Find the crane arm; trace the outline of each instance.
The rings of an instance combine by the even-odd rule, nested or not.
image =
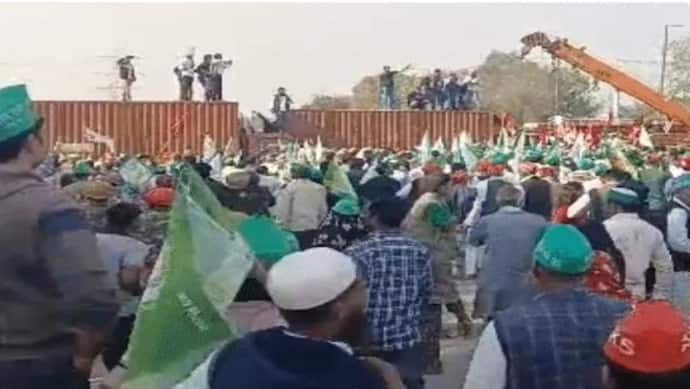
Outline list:
[[[540,47],[554,57],[564,61],[598,80],[605,82],[620,91],[643,102],[668,117],[681,123],[686,127],[690,128],[690,110],[680,103],[667,100],[665,97],[643,83],[586,53],[584,49],[571,46],[566,39],[559,39],[551,40],[544,32],[535,32],[520,39],[523,44],[522,57],[526,56],[534,47]]]

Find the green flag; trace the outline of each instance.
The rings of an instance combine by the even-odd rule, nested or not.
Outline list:
[[[224,209],[202,179],[189,167],[184,167],[180,173],[175,204],[171,212],[168,235],[157,266],[142,299],[131,340],[129,352],[129,373],[123,389],[155,389],[170,388],[182,380],[213,351],[225,342],[237,337],[237,333],[221,318],[221,313],[233,299],[253,265],[254,258],[248,246],[235,231],[240,220]]]
[[[130,158],[120,167],[119,172],[126,184],[136,188],[141,191],[152,177],[153,175],[149,168],[136,158]]]
[[[326,188],[332,193],[338,196],[348,196],[354,199],[358,198],[357,194],[354,189],[345,171],[338,165],[332,161],[329,165],[324,176],[323,183]]]

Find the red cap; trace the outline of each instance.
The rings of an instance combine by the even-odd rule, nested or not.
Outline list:
[[[534,163],[530,162],[525,162],[520,164],[519,169],[521,175],[526,176],[532,175],[536,174],[538,167],[538,165]]]
[[[438,165],[434,163],[430,162],[421,167],[426,176],[427,175],[443,174],[443,169]]]
[[[604,354],[609,361],[630,371],[649,374],[656,374],[667,373],[682,370],[690,365],[690,323],[684,318],[682,313],[674,309],[668,302],[662,301],[639,302],[630,314],[620,322],[609,338],[604,348]]]
[[[548,166],[545,166],[538,168],[537,173],[538,176],[543,177],[554,177],[555,175],[555,169],[552,167]]]
[[[453,183],[454,184],[459,185],[463,185],[469,182],[469,176],[466,172],[462,171],[457,171],[451,175],[451,179]]]
[[[684,157],[679,160],[679,163],[682,169],[689,171],[690,171],[690,157]]]
[[[477,164],[476,169],[479,174],[485,176],[489,175],[492,166],[490,162],[486,160],[480,160]]]
[[[144,199],[148,206],[152,208],[169,208],[173,206],[175,195],[175,190],[171,188],[163,187],[159,187],[151,190],[145,194]]]

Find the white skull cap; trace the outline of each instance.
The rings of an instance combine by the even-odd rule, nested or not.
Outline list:
[[[349,256],[329,248],[314,248],[287,255],[272,267],[268,273],[267,290],[276,306],[285,310],[306,310],[318,307],[334,300],[353,285],[357,276],[356,267],[353,261]]]

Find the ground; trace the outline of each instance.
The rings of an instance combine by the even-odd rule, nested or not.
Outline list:
[[[430,376],[426,378],[427,384],[427,389],[462,389],[467,370],[482,327],[481,323],[477,322],[472,334],[468,338],[456,337],[444,339],[442,343],[442,357],[444,369],[444,374],[437,376]],[[471,313],[472,304],[474,300],[476,288],[476,282],[471,280],[458,281],[458,289],[466,308]],[[452,335],[455,325],[456,325],[453,317],[446,314],[444,317],[444,329]]]

